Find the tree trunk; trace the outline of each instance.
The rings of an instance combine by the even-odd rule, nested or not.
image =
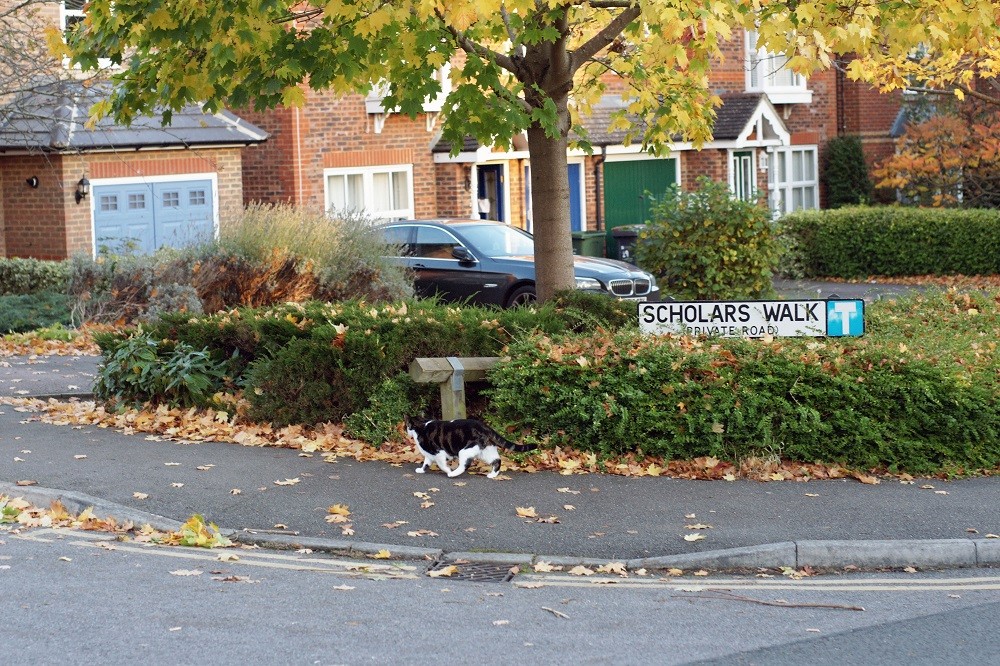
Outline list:
[[[570,217],[567,154],[567,139],[564,135],[557,138],[548,137],[543,129],[537,126],[528,129],[533,226],[535,242],[536,290],[539,302],[547,301],[556,291],[575,288]]]

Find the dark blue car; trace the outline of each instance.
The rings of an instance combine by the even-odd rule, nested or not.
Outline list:
[[[411,220],[396,222],[379,227],[386,242],[401,249],[395,260],[414,271],[416,292],[422,296],[439,295],[446,300],[511,307],[533,302],[535,298],[534,240],[530,234],[505,224],[482,220]],[[653,276],[628,263],[602,258],[573,256],[577,289],[639,301],[658,301],[660,293]]]

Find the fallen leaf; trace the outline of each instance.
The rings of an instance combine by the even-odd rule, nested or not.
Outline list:
[[[712,526],[707,524],[701,523],[685,525],[685,529],[697,530],[701,530],[712,529]]]
[[[458,572],[459,570],[457,566],[453,565],[449,565],[442,568],[429,571],[427,573],[428,576],[437,578],[438,577],[449,577]]]
[[[72,559],[68,557],[63,556],[59,558],[59,561],[72,562]]]
[[[995,534],[991,533],[989,533],[984,536],[984,538],[989,539],[1000,539],[1000,535]]]
[[[920,486],[920,489],[934,489],[934,486],[930,484],[925,484]]]
[[[564,503],[563,508],[568,511],[573,511],[575,510],[575,506],[570,504],[565,504]]]
[[[569,489],[571,488],[565,487],[560,487],[562,488],[557,488],[557,492],[564,493],[576,494],[580,494],[581,492],[582,491],[574,490]]]
[[[33,486],[39,483],[35,480],[20,480],[16,482],[16,486]]]
[[[209,465],[198,466],[197,465],[196,470],[201,471],[208,471],[212,469],[215,465],[213,464],[207,464]]]
[[[387,559],[391,558],[391,553],[385,549],[381,549],[376,553],[369,556],[370,558],[375,559]]]
[[[813,493],[805,493],[805,496],[808,497],[819,497],[819,494]]]
[[[408,521],[398,520],[392,523],[385,523],[380,526],[389,529],[394,529],[406,524],[408,524]]]
[[[410,531],[406,534],[411,537],[419,537],[423,536],[436,537],[439,535],[431,530],[425,529],[419,529],[421,530]]]
[[[938,490],[934,491],[934,494],[944,495],[948,495],[949,494],[948,491],[941,490]]]
[[[536,511],[534,507],[516,507],[516,513],[518,517],[525,518],[538,518]]]
[[[180,488],[184,486],[184,484],[182,483],[174,482],[169,485],[174,488]]]
[[[546,573],[562,569],[562,566],[554,566],[544,561],[538,561],[533,567],[534,571],[540,573]]]
[[[197,576],[203,574],[203,571],[199,570],[193,570],[177,569],[179,570],[170,571],[169,574],[177,576]]]
[[[333,586],[332,589],[340,591],[348,591],[353,590],[356,588],[353,586],[349,586],[345,584],[341,584],[343,585]]]
[[[610,562],[597,568],[597,571],[601,573],[612,573],[617,574],[623,577],[627,577],[627,571],[625,563],[621,562]]]
[[[296,484],[300,482],[300,478],[296,477],[297,478],[287,478],[282,481],[275,481],[274,484],[280,486],[291,486]]]
[[[668,576],[680,576],[684,573],[682,569],[676,568],[669,568],[666,572]]]
[[[696,571],[692,574],[695,576],[701,577],[705,577],[709,575],[709,571],[701,569],[703,570],[700,570]]]
[[[73,455],[74,459],[79,460],[88,458],[87,457],[87,455],[81,454],[77,455]]]
[[[179,466],[182,464],[175,462],[167,462],[163,464],[166,466]]]
[[[328,514],[335,515],[343,516],[345,517],[350,515],[350,511],[348,506],[343,504],[337,504],[330,506],[327,510]]]
[[[223,552],[218,555],[217,560],[225,562],[239,561],[239,556],[234,553],[227,552]]]
[[[911,566],[908,566],[903,569],[904,572],[914,574],[912,573],[916,573],[919,571],[917,569]]]
[[[685,541],[692,542],[703,540],[706,538],[703,534],[698,533],[694,534],[688,534],[683,537]]]
[[[580,576],[590,576],[595,574],[594,571],[582,565],[578,565],[566,572],[571,575]]]
[[[726,474],[722,477],[723,480],[731,482],[736,480],[736,476],[732,473],[731,472]]]
[[[146,493],[139,492],[135,492],[134,491],[133,496],[135,499],[144,500],[148,498],[150,496]]]
[[[495,620],[491,623],[495,626],[504,626],[509,624],[509,620],[504,620],[500,619],[502,620]]]
[[[236,488],[229,490],[229,494],[233,495],[237,495],[241,494],[241,490],[237,488]]]

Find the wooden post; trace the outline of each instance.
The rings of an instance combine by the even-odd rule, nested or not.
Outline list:
[[[442,420],[450,420],[466,418],[465,381],[480,381],[485,379],[487,371],[495,365],[500,357],[472,357],[468,358],[449,357],[445,358],[417,358],[409,365],[409,374],[416,383],[439,383],[442,406]]]

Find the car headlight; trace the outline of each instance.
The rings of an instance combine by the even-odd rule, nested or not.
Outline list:
[[[650,289],[654,289],[657,285],[655,277],[652,274],[646,273],[645,276],[649,280],[650,284]]]
[[[577,289],[588,290],[602,290],[603,288],[602,284],[597,279],[577,276],[575,279],[575,285]]]

